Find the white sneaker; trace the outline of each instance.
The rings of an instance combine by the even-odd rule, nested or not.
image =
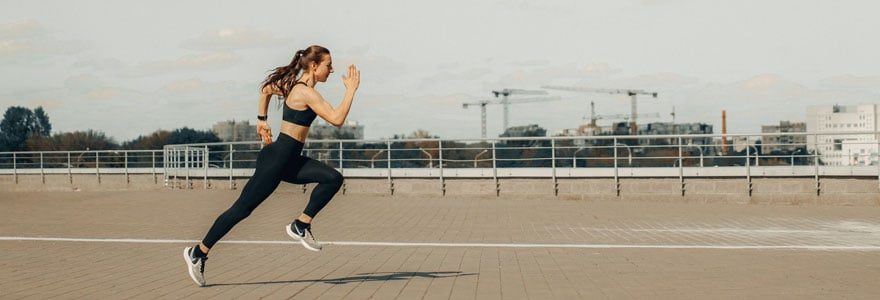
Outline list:
[[[299,241],[306,249],[317,252],[322,250],[322,245],[316,240],[315,240],[310,228],[301,229],[293,224],[285,225],[285,229],[288,235],[294,239],[295,241]]]
[[[204,276],[204,268],[207,257],[200,257],[202,258],[193,257],[192,253],[194,248],[192,247],[186,247],[183,252],[184,258],[187,264],[188,273],[194,282],[201,287],[205,287],[206,283]]]

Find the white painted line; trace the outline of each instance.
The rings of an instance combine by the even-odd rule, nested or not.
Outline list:
[[[326,241],[324,245],[359,246],[402,247],[461,247],[484,248],[571,248],[594,249],[718,249],[741,250],[823,250],[880,251],[880,246],[861,245],[851,246],[827,245],[671,245],[623,244],[524,244],[502,243],[439,243],[417,242],[374,242],[352,241]],[[79,238],[41,237],[18,237],[0,236],[0,241],[42,241],[65,242],[98,242],[121,243],[153,243],[176,244],[197,243],[199,240],[159,239],[113,239]],[[219,242],[226,244],[299,244],[293,241],[263,241],[229,240]]]

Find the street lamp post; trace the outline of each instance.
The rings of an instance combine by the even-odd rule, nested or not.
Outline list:
[[[702,147],[696,144],[690,143],[686,146],[695,147],[700,151],[700,157],[699,161],[700,163],[700,167],[702,167],[704,166],[703,151]]]
[[[375,158],[380,154],[384,153],[386,150],[382,149],[384,150],[381,150],[371,157],[371,168],[375,168],[374,163]]]
[[[429,168],[433,168],[433,163],[432,159],[433,159],[431,154],[425,150],[423,148],[419,147],[419,150],[428,156],[429,166]]]
[[[628,153],[628,162],[629,166],[632,166],[632,151],[631,151],[629,146],[621,143],[615,143],[615,145],[617,145],[624,146],[626,149]]]
[[[474,168],[477,168],[478,160],[479,157],[488,152],[488,150],[485,150],[484,148],[484,150],[480,152],[475,156],[474,161]]]
[[[795,164],[795,156],[801,152],[802,152],[803,148],[799,148],[791,154],[791,166],[794,166]]]

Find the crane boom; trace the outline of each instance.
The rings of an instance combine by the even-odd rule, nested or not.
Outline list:
[[[599,93],[616,94],[625,94],[631,97],[631,114],[630,131],[632,135],[637,135],[637,123],[636,121],[638,116],[637,111],[637,95],[650,95],[656,99],[659,93],[637,89],[607,89],[597,88],[577,87],[567,86],[545,85],[541,88],[547,89],[577,92]]]
[[[550,97],[534,97],[520,98],[508,99],[506,96],[500,100],[492,99],[481,99],[474,102],[463,103],[462,106],[465,110],[470,106],[474,106],[479,105],[481,109],[481,134],[482,138],[486,138],[486,106],[491,105],[500,104],[506,107],[511,104],[515,104],[537,102],[552,101],[562,99],[558,96]],[[507,118],[505,118],[505,126],[504,130],[506,130],[506,126]]]

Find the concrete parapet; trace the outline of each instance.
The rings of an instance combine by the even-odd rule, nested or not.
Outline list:
[[[495,181],[490,178],[457,178],[441,180],[437,178],[394,178],[390,181],[386,178],[346,178],[342,193],[356,195],[391,195],[393,190],[393,195],[429,195],[441,197],[502,197],[506,199],[527,198],[532,199],[541,198],[580,201],[625,201],[746,204],[773,205],[833,205],[880,206],[880,184],[875,177],[819,177],[820,193],[816,193],[816,182],[814,177],[753,177],[751,195],[749,191],[749,181],[745,178],[684,178],[684,195],[679,178],[641,178],[621,177],[619,196],[614,178],[560,178],[555,182],[550,178],[498,178],[498,196]],[[18,191],[134,190],[179,189],[206,190],[204,177],[194,177],[188,182],[183,179],[171,179],[166,183],[162,175],[155,177],[151,174],[126,175],[122,174],[74,174],[70,176],[66,174],[18,175],[17,181],[10,175],[0,176],[0,189]],[[226,178],[214,177],[207,180],[207,189],[215,190],[242,189],[247,182],[248,178]],[[316,184],[299,185],[282,182],[278,189],[309,194]]]

